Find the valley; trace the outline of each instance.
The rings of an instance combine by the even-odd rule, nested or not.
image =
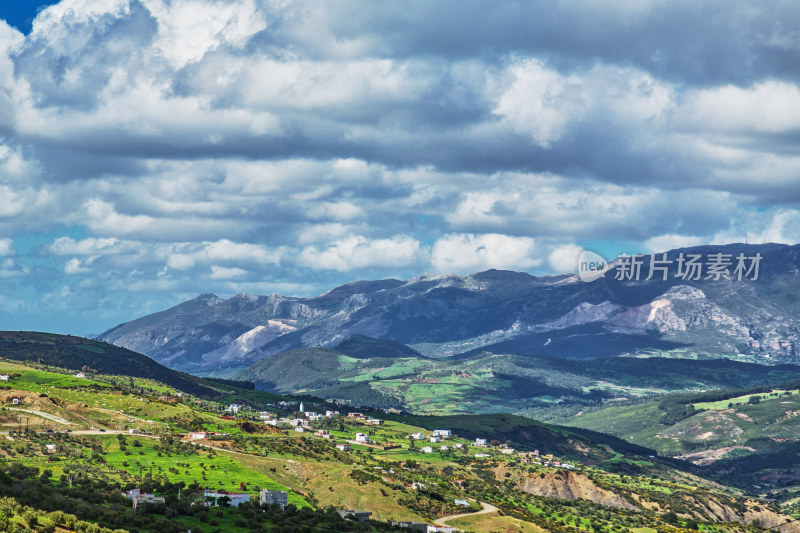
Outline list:
[[[45,351],[41,361],[0,360],[0,402],[0,478],[0,503],[7,525],[25,530],[130,531],[287,531],[291,530],[398,531],[398,522],[429,523],[468,512],[444,522],[465,531],[644,531],[648,528],[677,532],[686,527],[714,531],[757,531],[759,527],[776,527],[793,532],[796,524],[774,504],[756,498],[741,487],[726,487],[696,464],[659,459],[652,450],[592,431],[542,423],[510,414],[423,416],[364,409],[306,397],[298,398],[228,385],[203,398],[148,378],[68,370],[47,363]],[[208,507],[202,504],[208,491],[244,494],[254,502],[262,489],[287,492],[289,506],[285,510],[249,503],[228,507]],[[155,503],[142,503],[134,510],[124,492],[133,488],[153,495]],[[372,513],[366,524],[343,520],[336,510],[351,509]],[[57,348],[62,342],[58,335],[48,338]],[[433,438],[443,428],[451,433]],[[477,514],[483,507],[498,510]]]

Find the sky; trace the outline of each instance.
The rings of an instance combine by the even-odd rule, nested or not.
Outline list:
[[[408,278],[425,273],[468,273],[497,267],[543,275],[574,271],[580,250],[589,249],[610,257],[622,252],[658,252],[682,246],[746,241],[796,243],[800,237],[800,12],[795,1],[673,0],[528,2],[450,1],[68,0],[54,4],[0,0],[0,329],[34,329],[86,335],[208,292],[227,297],[238,292],[311,296],[356,279]]]

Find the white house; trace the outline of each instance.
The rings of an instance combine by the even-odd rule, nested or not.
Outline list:
[[[194,432],[189,434],[190,439],[193,440],[199,440],[206,439],[207,437],[207,433],[205,432]]]
[[[20,399],[18,398],[12,398],[12,403],[13,405],[17,405],[20,404]]]
[[[46,444],[45,446],[48,453],[54,453],[56,450],[56,445],[54,444]]]
[[[441,446],[440,449],[440,451],[447,451],[450,449],[446,446]]]
[[[499,450],[502,454],[509,455],[513,454],[515,450],[512,448],[502,448]]]
[[[429,446],[425,446],[420,450],[424,453],[433,453],[433,448]]]
[[[351,448],[352,447],[348,444],[337,444],[336,446],[339,450],[344,451],[349,451]]]
[[[474,445],[477,446],[486,446],[487,444],[487,440],[484,438],[476,438],[475,441]]]
[[[288,493],[285,491],[271,491],[263,488],[260,492],[260,503],[270,505],[274,504],[279,505],[281,510],[284,510],[286,505],[288,504]]]
[[[453,445],[455,446],[454,447],[458,449],[461,449],[465,446],[461,443],[457,443]]]
[[[0,381],[9,381],[10,379],[10,375],[0,375]]]
[[[370,418],[369,417],[366,421],[367,424],[374,425],[381,425],[385,422],[382,419]]]
[[[141,503],[164,503],[165,499],[162,497],[157,497],[150,493],[143,493],[139,488],[135,488],[125,492],[123,494],[125,497],[133,501],[134,508]]]
[[[440,438],[435,436],[433,436],[428,440],[432,443],[436,443],[440,442]]]
[[[369,436],[365,434],[361,433],[356,433],[355,440],[359,443],[369,443],[370,441]]]
[[[263,411],[259,413],[259,418],[263,420],[268,420],[272,419],[273,416],[272,413],[264,411]]]
[[[79,378],[86,378],[86,376],[84,372],[76,372],[78,373],[74,374],[74,377]]]
[[[301,427],[295,427],[294,431],[300,433],[302,433],[306,431],[304,427],[300,426]]]
[[[411,438],[417,440],[424,440],[426,437],[424,433],[417,433],[409,435]]]
[[[230,404],[228,408],[226,410],[231,413],[234,414],[238,413],[242,406],[239,404]]]
[[[337,411],[326,410],[325,417],[327,418],[331,418],[340,413]]]
[[[482,453],[478,453],[480,454],[475,454],[475,457],[478,458],[486,458],[491,456],[488,454]]]
[[[452,432],[451,430],[441,429],[438,429],[434,430],[433,435],[439,437],[444,438],[448,438],[452,437]]]
[[[220,500],[226,497],[229,499],[229,503],[231,507],[238,507],[241,503],[250,502],[251,498],[249,493],[236,493],[221,491],[214,491],[206,489],[204,493],[204,499],[206,500],[206,504],[215,506],[219,505],[219,500]]]

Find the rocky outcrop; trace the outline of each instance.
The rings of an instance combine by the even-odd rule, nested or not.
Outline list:
[[[534,495],[570,500],[583,499],[607,506],[631,510],[637,509],[637,507],[618,494],[599,487],[591,480],[579,472],[568,471],[543,474],[526,474],[522,476],[518,484],[519,489]]]

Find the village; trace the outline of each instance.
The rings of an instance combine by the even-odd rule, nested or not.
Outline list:
[[[258,421],[269,427],[275,436],[282,434],[286,437],[317,439],[331,442],[339,452],[368,453],[374,458],[383,456],[371,454],[375,452],[402,453],[407,462],[409,454],[415,454],[423,462],[428,455],[451,454],[476,460],[497,460],[505,463],[567,470],[576,469],[576,464],[560,461],[551,453],[542,453],[537,449],[526,451],[516,450],[508,444],[479,437],[469,440],[460,437],[449,429],[436,429],[400,435],[395,431],[377,432],[378,428],[393,428],[394,422],[380,418],[379,414],[369,415],[359,412],[328,409],[317,411],[307,409],[304,402],[283,401],[275,405],[276,411],[259,411],[243,403],[230,403],[221,418],[231,421]],[[207,488],[204,493],[203,505],[237,507],[242,504],[276,505],[283,510],[288,503],[288,492],[261,489],[258,497],[246,492],[232,492]],[[229,434],[224,432],[196,431],[180,435],[182,441],[205,447],[223,449]],[[450,526],[410,521],[394,521],[394,525],[412,531],[453,533],[461,530]],[[163,498],[134,489],[125,493],[135,506],[142,503],[163,503]],[[367,510],[336,509],[342,517],[358,521],[369,521],[372,513]],[[473,504],[465,497],[453,499],[452,504],[468,513],[475,510]],[[421,481],[412,481],[407,488],[413,491],[426,490],[427,484]],[[376,466],[377,474],[394,477],[396,470]],[[453,484],[463,488],[463,480],[456,479]],[[282,417],[278,412],[288,410],[292,413]],[[414,470],[406,465],[402,465],[403,470]]]

